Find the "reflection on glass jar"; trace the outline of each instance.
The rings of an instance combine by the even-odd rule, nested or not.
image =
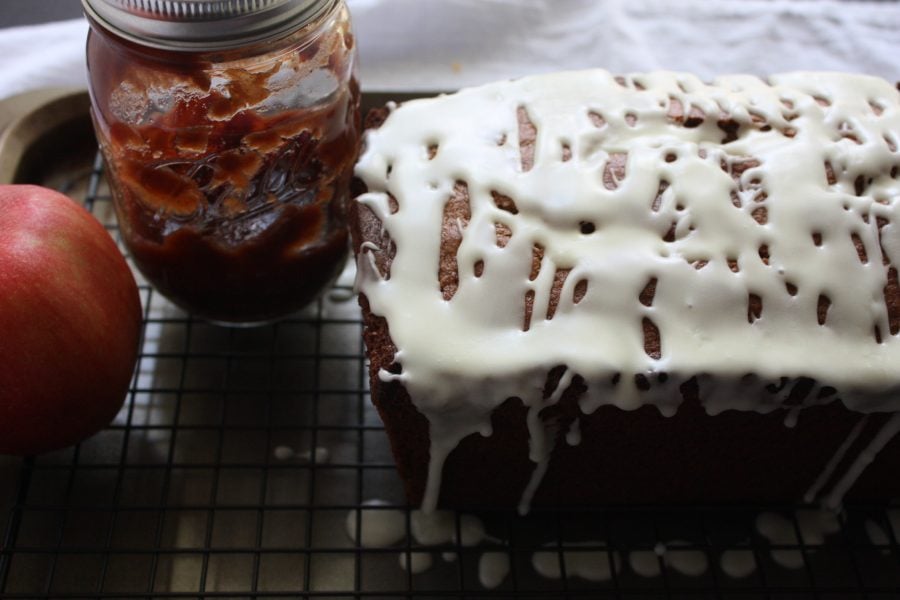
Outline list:
[[[342,0],[265,0],[241,12],[228,0],[206,0],[207,11],[221,10],[204,21],[175,13],[136,16],[118,0],[83,0],[92,25],[87,50],[95,127],[107,165],[123,239],[141,273],[165,296],[194,314],[215,321],[235,323],[265,322],[290,313],[309,303],[331,282],[344,264],[347,251],[346,209],[349,183],[359,141],[358,88],[355,76],[355,50],[348,12]],[[274,6],[284,15],[260,15]],[[218,18],[218,29],[203,29]]]

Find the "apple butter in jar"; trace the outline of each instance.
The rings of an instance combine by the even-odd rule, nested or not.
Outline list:
[[[248,324],[271,321],[304,307],[331,283],[344,265],[348,248],[346,216],[350,181],[359,141],[359,94],[355,71],[356,53],[349,15],[343,0],[154,0],[82,0],[90,25],[87,54],[94,124],[106,165],[122,237],[138,269],[155,288],[176,304],[202,318],[221,323]]]

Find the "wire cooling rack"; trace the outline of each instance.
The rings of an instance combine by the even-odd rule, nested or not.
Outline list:
[[[399,518],[409,533],[412,520],[380,423],[369,401],[359,313],[351,288],[351,265],[332,290],[307,310],[275,324],[251,329],[222,328],[194,319],[168,303],[139,277],[145,324],[140,357],[127,400],[112,426],[74,448],[28,459],[0,458],[0,592],[4,598],[454,598],[569,598],[900,599],[900,505],[852,506],[823,529],[815,512],[795,506],[601,507],[591,510],[537,510],[525,519],[510,512],[450,513],[457,535],[473,515],[483,520],[489,536],[474,546],[458,535],[435,546],[422,546],[409,535],[388,547],[364,547],[352,540],[362,527],[362,515]],[[82,200],[114,236],[118,234],[100,159],[49,183]],[[488,587],[479,580],[479,564],[487,552],[508,557],[509,572]],[[427,554],[434,564],[416,575],[402,568],[400,561]],[[762,535],[758,526],[761,513],[784,524],[781,536]],[[739,558],[740,574],[728,567],[728,558]]]

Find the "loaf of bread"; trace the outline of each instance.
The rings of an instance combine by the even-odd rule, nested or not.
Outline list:
[[[556,505],[820,500],[835,507],[846,497],[881,499],[900,496],[900,287],[895,265],[900,265],[900,93],[881,78],[831,73],[794,73],[771,77],[727,76],[707,84],[688,74],[661,72],[618,77],[594,70],[536,76],[393,106],[372,114],[356,172],[361,184],[351,219],[374,402],[383,420],[410,500],[427,508]]]

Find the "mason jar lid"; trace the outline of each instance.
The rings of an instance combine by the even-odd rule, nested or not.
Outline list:
[[[229,49],[250,43],[273,39],[313,21],[335,5],[340,0],[82,0],[84,11],[96,24],[121,37],[142,45],[169,50],[200,51]]]

